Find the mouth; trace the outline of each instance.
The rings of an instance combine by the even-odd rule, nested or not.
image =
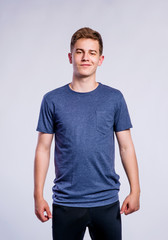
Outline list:
[[[92,65],[88,64],[81,64],[80,66],[84,67],[88,67]]]

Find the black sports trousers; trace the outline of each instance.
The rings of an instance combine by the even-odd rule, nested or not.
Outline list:
[[[86,227],[88,227],[89,233],[92,240],[122,240],[122,229],[121,220],[120,207],[120,203],[118,200],[117,202],[103,206],[86,208],[84,207],[69,207],[56,204],[52,204],[52,211],[53,216],[52,221],[52,230],[53,240],[82,240],[86,231]]]

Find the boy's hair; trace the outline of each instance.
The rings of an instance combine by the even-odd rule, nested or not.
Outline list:
[[[71,53],[73,49],[75,44],[77,41],[78,40],[82,38],[97,40],[99,44],[99,52],[100,56],[102,55],[103,51],[103,43],[101,35],[97,31],[90,29],[92,28],[84,27],[85,28],[81,28],[75,32],[72,36],[70,46]]]

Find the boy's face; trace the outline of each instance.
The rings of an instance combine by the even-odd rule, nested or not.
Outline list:
[[[82,39],[77,40],[72,51],[73,52],[68,54],[68,55],[70,63],[73,64],[73,70],[74,74],[78,77],[88,77],[94,75],[96,71],[97,67],[101,65],[104,59],[104,56],[101,55],[100,57],[99,52],[99,44],[97,40],[81,38]]]

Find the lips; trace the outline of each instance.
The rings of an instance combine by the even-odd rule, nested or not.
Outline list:
[[[83,64],[80,66],[85,66],[83,67],[88,66],[92,66],[88,64]]]

